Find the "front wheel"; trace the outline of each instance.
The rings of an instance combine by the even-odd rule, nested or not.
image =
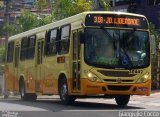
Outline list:
[[[73,96],[68,95],[68,88],[67,81],[64,79],[60,81],[59,92],[60,98],[62,103],[66,105],[71,104],[73,104],[76,98]]]
[[[119,95],[115,97],[115,100],[119,107],[120,105],[122,107],[123,106],[124,107],[125,105],[126,107],[130,99],[130,95]]]

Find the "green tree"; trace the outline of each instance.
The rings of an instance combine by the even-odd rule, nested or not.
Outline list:
[[[109,11],[110,9],[110,0],[99,0],[100,5],[102,6],[105,11]]]
[[[95,2],[96,1],[92,1],[92,8],[95,9],[99,9],[99,4],[103,10],[108,11],[109,11],[111,6],[110,5],[110,0],[98,0]]]
[[[53,15],[52,14],[47,16],[46,15],[43,19],[43,23],[44,21],[43,25],[49,24],[50,23],[54,21],[55,20]]]
[[[8,33],[10,36],[16,34],[20,32],[18,25],[9,23],[5,23],[2,28],[3,32]]]
[[[37,15],[34,14],[28,11],[24,11],[21,15],[18,21],[19,26],[21,27],[22,32],[25,31],[32,29],[39,26],[38,18]]]
[[[149,26],[150,33],[152,36],[153,34],[156,40],[157,46],[159,44],[160,40],[159,35],[156,29],[155,30],[155,25],[151,22],[150,21]]]
[[[50,0],[36,0],[36,6],[38,10],[38,17],[37,15],[38,19],[38,26],[41,26],[52,22],[53,18],[54,19],[52,14],[45,16],[41,16],[42,9],[43,11],[44,9],[49,7],[50,9],[51,7],[52,4],[50,4],[54,1]]]
[[[92,7],[90,0],[88,0],[88,2],[85,0],[56,0],[54,1],[53,12],[56,20],[59,19],[65,18],[76,14],[79,13],[83,12],[84,11],[89,11],[93,8]]]
[[[30,30],[31,29],[45,25],[51,23],[54,19],[53,15],[50,15],[43,17],[38,16],[40,15],[34,14],[28,11],[24,11],[19,18],[18,21],[13,24],[14,23],[6,23],[3,25],[1,33],[4,32],[8,33],[10,35],[8,36],[14,35],[18,33],[19,33]]]
[[[76,0],[73,2],[71,14],[69,15],[76,15],[74,14],[80,13],[86,11],[90,11],[92,9],[92,5],[91,1],[86,2],[86,0]]]
[[[158,68],[159,70],[158,62],[160,58],[159,59],[160,55],[159,46],[160,38],[158,33],[156,29],[155,30],[155,25],[151,22],[150,21],[149,26],[150,34],[154,36],[155,37],[155,45],[154,44],[154,43],[151,43],[151,52],[153,48],[156,50],[159,50],[157,51],[153,54],[151,54],[151,68],[152,72],[151,70],[152,84],[152,89],[160,88],[159,87],[159,83],[160,79],[158,78],[157,77],[158,74],[160,74],[160,71],[157,71]],[[152,40],[150,42],[154,42]],[[155,46],[156,46],[157,47],[153,47]],[[152,37],[151,39],[153,39]]]
[[[36,2],[36,6],[38,10],[38,11],[40,15],[41,11],[49,6],[50,0],[36,0],[35,4]]]

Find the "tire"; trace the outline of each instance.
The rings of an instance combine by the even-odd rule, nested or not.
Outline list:
[[[19,86],[19,91],[21,98],[22,101],[36,101],[37,97],[38,96],[34,93],[26,93],[24,80],[21,80]]]
[[[130,99],[130,95],[119,95],[115,97],[115,100],[118,106],[123,107],[127,106],[128,103]]]
[[[62,104],[67,105],[75,104],[74,103],[76,98],[77,97],[68,95],[68,87],[66,79],[62,79],[61,81],[60,79],[59,93],[59,94]]]

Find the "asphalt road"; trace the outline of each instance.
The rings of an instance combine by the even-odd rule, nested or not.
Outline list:
[[[150,97],[142,96],[132,96],[130,101],[127,107],[121,108],[117,106],[114,100],[115,99],[78,99],[74,105],[70,106],[62,105],[58,97],[53,96],[51,97],[43,96],[39,96],[37,101],[35,102],[22,101],[17,97],[10,97],[7,99],[0,99],[0,117],[155,117],[159,117],[160,115],[160,92],[155,92],[157,93],[153,93]]]

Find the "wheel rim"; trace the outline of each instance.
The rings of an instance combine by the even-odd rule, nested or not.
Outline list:
[[[23,97],[25,93],[24,89],[24,85],[22,85],[21,88],[21,96]]]
[[[64,101],[66,98],[67,93],[68,93],[66,84],[63,84],[62,88],[61,89],[61,96]]]

